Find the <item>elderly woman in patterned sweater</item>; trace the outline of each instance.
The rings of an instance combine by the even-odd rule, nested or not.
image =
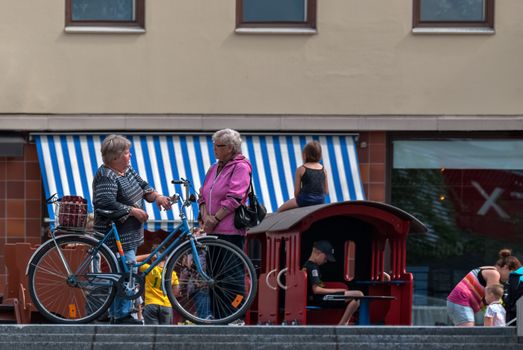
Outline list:
[[[143,199],[151,203],[155,202],[158,207],[167,210],[171,208],[171,203],[168,197],[159,194],[144,180],[138,174],[130,165],[131,151],[131,142],[121,135],[108,135],[102,143],[101,150],[103,165],[99,167],[93,181],[93,203],[94,209],[100,208],[105,210],[120,211],[125,214],[115,222],[119,233],[125,255],[128,261],[135,261],[137,248],[142,244],[144,239],[143,230],[143,225],[148,219],[148,215],[143,208]],[[121,324],[142,324],[134,320],[130,314],[132,305],[130,300],[116,297],[109,311],[112,323]],[[99,232],[106,232],[110,229],[111,221],[95,213],[94,220],[94,229]],[[112,249],[116,251],[114,240],[108,243]]]

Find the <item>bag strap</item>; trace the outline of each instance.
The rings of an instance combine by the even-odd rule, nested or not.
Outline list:
[[[245,204],[247,199],[248,198],[250,193],[254,193],[252,183],[252,173],[250,173],[250,182],[249,187],[246,193],[242,199],[242,200],[241,204]]]
[[[252,167],[249,163],[251,169],[250,174],[250,182],[249,187],[247,191],[243,197],[241,203],[241,204],[245,204],[248,197],[250,193],[254,193],[252,183]],[[235,165],[235,169],[236,167],[238,165]]]
[[[243,196],[241,201],[239,205],[244,204],[247,202],[247,196],[248,198],[250,193],[254,193],[254,189],[252,187],[252,165],[249,164],[251,170],[249,173],[249,187]],[[236,170],[237,164],[234,165],[234,170]]]

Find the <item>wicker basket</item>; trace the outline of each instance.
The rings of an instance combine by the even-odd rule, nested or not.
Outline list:
[[[57,210],[55,216],[57,219],[57,226],[61,228],[81,230],[84,229],[87,221],[87,201],[83,197],[79,196],[63,196],[58,203]]]

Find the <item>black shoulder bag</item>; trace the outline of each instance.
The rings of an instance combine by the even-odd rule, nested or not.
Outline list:
[[[267,211],[263,204],[259,203],[257,198],[253,191],[252,180],[252,175],[251,175],[249,188],[247,196],[249,204],[247,205],[245,202],[246,197],[242,201],[241,205],[237,208],[235,212],[234,223],[235,227],[239,229],[246,228],[250,228],[256,226],[263,220],[266,215]]]

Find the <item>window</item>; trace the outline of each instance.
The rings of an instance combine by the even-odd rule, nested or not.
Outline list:
[[[523,228],[523,138],[481,138],[477,137],[443,138],[439,139],[396,137],[392,134],[392,165],[390,181],[391,204],[413,214],[425,224],[428,230],[425,235],[409,235],[407,239],[407,262],[409,271],[417,273],[415,288],[415,304],[444,305],[449,292],[469,270],[477,266],[489,265],[496,261],[499,250],[504,247],[512,247],[514,255],[520,257],[523,252],[523,243],[521,239]]]
[[[236,28],[257,28],[290,29],[295,28],[309,30],[315,30],[316,26],[316,0],[237,0],[237,19]]]
[[[138,28],[143,30],[145,27],[144,22],[145,0],[66,0],[66,27],[109,27],[132,28]]]
[[[26,143],[25,139],[21,136],[16,134],[5,133],[0,133],[0,157],[24,157],[24,147]]]
[[[413,0],[413,28],[439,28],[443,27],[452,28],[481,28],[494,29],[494,0]]]

